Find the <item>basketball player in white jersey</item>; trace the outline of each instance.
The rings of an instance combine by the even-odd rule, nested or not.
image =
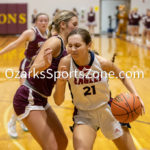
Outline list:
[[[107,78],[104,74],[102,77],[101,73],[105,71],[108,72],[113,71],[116,77],[120,79],[129,91],[139,97],[144,111],[144,105],[132,83],[129,79],[126,78],[124,73],[122,73],[120,78],[119,74],[121,70],[112,63],[103,58],[99,56],[94,54],[93,52],[89,50],[91,45],[91,38],[87,30],[81,29],[77,29],[69,34],[68,39],[68,51],[71,53],[65,57],[61,59],[59,66],[58,79],[56,85],[56,90],[54,94],[55,104],[60,105],[64,101],[65,93],[65,89],[67,80],[68,80],[74,104],[76,108],[76,115],[74,112],[74,121],[73,140],[74,150],[92,150],[93,146],[96,136],[96,132],[98,128],[100,128],[105,137],[112,140],[115,144],[119,150],[134,150],[136,149],[129,131],[127,127],[121,127],[120,123],[116,120],[112,114],[110,106],[108,104],[110,97],[110,93],[108,85]]]

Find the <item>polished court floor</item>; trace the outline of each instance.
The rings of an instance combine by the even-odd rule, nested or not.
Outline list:
[[[128,76],[133,75],[133,72],[137,71],[141,71],[144,73],[139,75],[141,76],[138,79],[137,74],[135,79],[132,78],[134,84],[145,104],[146,114],[139,118],[131,124],[132,127],[130,131],[134,140],[136,146],[138,150],[150,150],[150,85],[150,50],[146,49],[123,40],[104,37],[97,37],[93,39],[93,43],[92,48],[96,50],[104,57],[110,60],[115,52],[116,54],[115,64],[119,66],[122,70],[128,72]],[[13,139],[8,136],[7,131],[7,123],[13,111],[12,106],[12,100],[16,90],[18,88],[19,84],[18,80],[13,78],[11,79],[7,79],[5,74],[7,69],[9,68],[17,71],[20,62],[23,56],[25,45],[23,44],[16,49],[0,57],[0,150],[39,150],[41,149],[34,139],[32,137],[29,132],[24,132],[20,127],[18,122],[17,125],[17,131],[19,135],[19,139]],[[73,106],[71,102],[70,92],[67,87],[65,102],[59,107],[54,104],[52,97],[49,98],[49,102],[52,106],[56,112],[62,123],[69,140],[69,142],[67,150],[73,150],[72,141],[72,133],[69,128],[72,124],[72,120]],[[105,138],[99,130],[97,133],[97,138],[95,142],[93,150],[117,150],[113,143]],[[109,82],[110,88],[112,92],[112,96],[115,96],[120,93],[127,91],[120,81],[116,79],[110,79]],[[0,49],[1,49],[11,42],[17,38],[10,36],[0,37]]]

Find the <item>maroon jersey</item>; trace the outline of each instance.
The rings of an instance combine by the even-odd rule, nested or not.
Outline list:
[[[67,53],[63,43],[63,41],[60,37],[56,36],[61,40],[61,52],[59,56],[55,58],[53,58],[51,66],[47,69],[41,73],[39,75],[32,78],[30,77],[29,79],[29,76],[25,82],[25,86],[26,85],[30,87],[36,91],[37,91],[42,94],[46,96],[50,96],[55,83],[56,83],[56,79],[53,77],[56,77],[56,74],[55,74],[58,68],[58,64],[59,64],[61,58],[67,55]]]
[[[129,21],[129,25],[134,25],[138,26],[139,24],[139,20],[140,22],[141,16],[137,13],[133,13],[129,14],[129,18],[128,16]]]
[[[35,39],[33,41],[29,42],[25,51],[25,54],[26,58],[31,59],[32,59],[32,57],[36,55],[37,52],[42,45],[47,39],[47,38],[43,36],[37,27],[33,27],[32,29],[34,30],[35,34]]]
[[[144,22],[144,26],[148,29],[150,29],[150,16],[146,16],[143,18]]]
[[[95,13],[93,12],[89,12],[88,15],[88,22],[94,22],[95,20]]]

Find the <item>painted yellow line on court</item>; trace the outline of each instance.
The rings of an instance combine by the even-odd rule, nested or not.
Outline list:
[[[3,121],[6,133],[7,133],[7,127],[8,119],[8,115],[10,111],[12,108],[12,103],[6,110],[4,114],[4,116]],[[12,139],[11,139],[14,144],[20,149],[18,150],[25,150],[25,148],[18,142],[16,141],[18,140]]]
[[[141,145],[136,139],[133,135],[133,133],[132,135],[130,131],[130,133],[131,135],[135,144],[135,146],[136,146],[138,150],[143,149]]]

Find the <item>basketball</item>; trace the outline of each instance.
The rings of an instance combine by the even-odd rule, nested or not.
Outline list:
[[[126,123],[131,122],[137,119],[140,114],[141,114],[142,110],[141,104],[139,98],[136,96],[132,94],[128,93],[123,93],[115,97],[112,101],[111,106],[111,110],[113,114],[118,121],[122,123]]]

